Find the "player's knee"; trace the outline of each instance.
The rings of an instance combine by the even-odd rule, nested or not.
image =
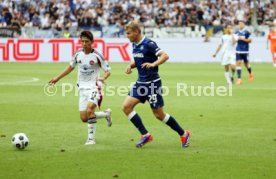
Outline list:
[[[165,114],[161,113],[156,113],[158,112],[154,113],[154,114],[157,119],[162,121],[165,117]]]
[[[86,123],[88,119],[87,117],[82,116],[79,118],[83,121],[82,122]]]
[[[87,111],[87,115],[90,116],[94,114],[94,110],[90,108],[88,108]]]
[[[122,110],[125,114],[129,114],[133,109],[132,109],[131,105],[127,104],[123,104],[122,109]]]
[[[82,121],[83,122],[87,122],[88,119],[86,111],[85,113],[83,112],[80,113],[80,118]]]

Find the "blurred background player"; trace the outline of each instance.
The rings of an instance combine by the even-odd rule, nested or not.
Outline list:
[[[267,44],[267,50],[269,47],[269,41],[270,43],[270,49],[271,49],[273,64],[275,68],[276,66],[276,24],[273,24],[271,28],[271,30],[268,35]]]
[[[141,119],[139,115],[134,111],[134,107],[139,103],[143,103],[147,100],[150,104],[150,106],[155,117],[169,126],[178,133],[182,142],[182,147],[188,147],[188,143],[190,136],[190,132],[187,130],[184,131],[182,128],[173,117],[165,112],[163,108],[164,104],[162,93],[162,85],[160,77],[158,73],[158,66],[162,64],[167,61],[169,57],[164,51],[159,48],[155,42],[142,35],[139,23],[132,21],[126,25],[126,33],[127,37],[133,44],[133,52],[134,62],[129,65],[126,70],[126,74],[130,74],[133,68],[137,68],[138,72],[138,79],[130,92],[126,98],[123,104],[123,111],[129,119],[139,131],[142,136],[140,141],[136,145],[137,149],[141,147],[153,139],[152,135],[149,133],[143,124]]]
[[[218,46],[213,56],[215,58],[217,54],[220,50],[222,47],[222,55],[221,64],[224,65],[225,73],[225,77],[228,85],[232,85],[234,82],[235,67],[236,63],[235,56],[235,48],[236,42],[237,42],[234,34],[233,33],[232,27],[231,25],[227,25],[225,30],[225,34],[221,37],[221,42]],[[231,68],[232,73],[229,72],[229,69]]]
[[[249,43],[253,42],[252,41],[252,39],[250,37],[251,33],[245,28],[245,25],[243,21],[239,21],[239,31],[235,33],[238,35],[238,40],[236,50],[237,72],[238,78],[237,83],[238,85],[242,83],[242,79],[241,78],[242,72],[241,63],[243,62],[245,67],[247,68],[249,75],[249,80],[251,81],[253,80],[253,76],[252,69],[249,63]]]
[[[78,84],[77,84],[79,91],[79,105],[80,117],[82,121],[88,123],[88,138],[85,144],[86,145],[96,144],[95,139],[96,127],[97,119],[106,118],[108,126],[110,127],[112,123],[111,118],[111,110],[109,109],[103,112],[95,112],[97,105],[100,109],[101,101],[102,101],[101,88],[102,84],[104,84],[106,79],[110,76],[110,68],[108,64],[103,57],[99,52],[92,48],[93,42],[93,34],[89,31],[83,31],[80,36],[82,48],[74,54],[73,58],[68,67],[59,75],[50,80],[48,84],[54,84],[74,70],[75,66],[78,64],[79,68],[78,73]],[[100,77],[100,68],[104,71],[103,77]]]

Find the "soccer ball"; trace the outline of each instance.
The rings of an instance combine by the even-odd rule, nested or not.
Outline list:
[[[14,146],[18,149],[23,149],[27,147],[29,143],[29,140],[27,136],[25,135],[27,134],[21,133],[18,133],[14,134],[11,141],[13,145]]]

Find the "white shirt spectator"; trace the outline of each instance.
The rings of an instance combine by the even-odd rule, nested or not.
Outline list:
[[[245,11],[241,9],[240,9],[236,10],[236,11],[235,15],[237,20],[240,21],[244,21],[245,19]]]

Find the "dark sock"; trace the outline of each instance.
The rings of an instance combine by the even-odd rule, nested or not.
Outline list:
[[[249,67],[247,69],[249,73],[250,75],[252,71],[251,66],[247,66]]]
[[[144,135],[148,133],[148,132],[143,124],[141,119],[139,115],[136,113],[130,120],[139,131],[142,135]]]
[[[237,70],[237,75],[240,80],[241,76],[242,71],[240,67],[238,67]]]
[[[184,131],[174,118],[171,116],[170,116],[167,122],[165,123],[169,126],[181,136],[184,135],[185,132]],[[165,119],[167,117],[166,115]]]

